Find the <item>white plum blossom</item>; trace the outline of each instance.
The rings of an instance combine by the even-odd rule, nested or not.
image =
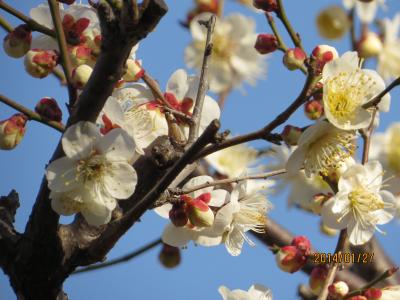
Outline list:
[[[95,9],[88,5],[78,4],[71,4],[65,10],[63,5],[60,5],[60,12],[62,24],[67,38],[76,42],[76,44],[86,42],[85,34],[92,34],[91,31],[96,30],[100,33],[100,27],[98,18]],[[48,4],[42,4],[30,10],[30,17],[37,22],[53,30],[54,27],[50,10]],[[57,41],[47,35],[42,34],[33,39],[31,47],[32,49],[36,48],[43,49],[58,49]]]
[[[391,125],[386,131],[385,133],[376,133],[372,136],[371,141],[370,151],[369,153],[370,159],[379,160],[382,164],[385,170],[385,177],[387,178],[386,185],[387,189],[395,195],[397,200],[398,210],[397,215],[400,216],[400,123],[396,122]]]
[[[383,31],[383,47],[378,56],[377,70],[386,81],[390,80],[399,76],[400,76],[400,40],[399,36],[400,18],[400,14],[396,14],[392,20],[386,18],[382,21]]]
[[[209,77],[210,91],[218,93],[223,92],[242,85],[243,80],[255,86],[256,80],[264,75],[265,65],[264,58],[254,48],[257,36],[255,29],[255,23],[252,19],[239,14],[233,14],[222,19],[217,18],[215,28],[213,39],[213,54],[209,66]],[[205,20],[209,18],[210,14],[201,14],[193,19],[190,26],[190,30],[194,41],[185,49],[185,63],[191,68],[201,69],[206,38],[206,28],[198,23],[199,20]]]
[[[213,153],[205,157],[206,161],[217,171],[221,174],[230,177],[236,177],[245,172],[248,167],[252,164],[256,162],[258,155],[258,151],[244,144],[239,144]]]
[[[178,227],[171,223],[167,225],[162,235],[163,242],[174,247],[181,247],[186,245],[191,240],[195,240],[198,235],[206,228],[202,227],[197,227],[189,222],[184,226]],[[189,197],[191,199],[201,199],[208,198],[208,203],[206,204],[210,207],[220,207],[228,202],[230,195],[226,190],[218,189],[214,190],[214,186],[212,186],[197,190],[186,195],[185,198]],[[213,178],[209,176],[199,176],[191,179],[181,188],[184,190],[188,190],[200,185],[213,182]],[[160,207],[155,208],[155,212],[164,218],[169,218],[171,209],[173,208],[172,204],[168,203]]]
[[[104,136],[101,135],[96,125],[89,122],[78,122],[67,129],[62,138],[62,145],[65,156],[50,163],[46,170],[46,175],[48,186],[51,191],[52,207],[57,213],[65,215],[81,212],[89,224],[98,225],[107,223],[110,219],[112,210],[116,207],[116,200],[126,199],[132,195],[137,183],[137,175],[131,163],[135,149],[134,141],[126,132],[119,128],[113,130]]]
[[[347,228],[350,243],[354,245],[362,245],[369,241],[377,228],[377,225],[386,224],[394,217],[395,209],[395,197],[389,191],[381,190],[383,171],[381,164],[377,161],[370,161],[364,165],[356,164],[350,167],[340,178],[338,184],[338,190],[337,194],[324,203],[321,214],[324,224],[329,227],[335,229],[342,229]]]
[[[324,67],[322,75],[324,112],[329,122],[341,129],[348,130],[352,130],[365,128],[370,125],[373,115],[373,109],[364,109],[362,106],[385,89],[385,84],[383,80],[376,71],[367,69],[360,69],[360,60],[356,52],[346,52],[339,58],[327,63]],[[390,107],[390,95],[386,94],[378,105],[379,111],[388,112]]]
[[[343,0],[343,5],[348,9],[355,7],[356,12],[361,21],[365,23],[370,23],[374,20],[378,7],[378,6],[385,7],[385,0],[373,0],[369,1],[349,0]]]
[[[260,284],[255,284],[250,287],[248,291],[240,290],[241,289],[230,290],[226,287],[224,286],[220,286],[218,290],[224,300],[272,300],[272,293],[270,289]]]
[[[288,159],[286,166],[287,171],[290,176],[298,172],[303,166],[307,177],[311,177],[312,174],[328,176],[332,169],[337,169],[345,160],[351,156],[354,151],[354,147],[353,142],[355,138],[355,132],[351,131],[342,130],[334,126],[325,120],[321,120],[316,123],[305,130],[300,137],[298,142],[298,146]]]
[[[396,285],[394,286],[389,286],[382,289],[381,290],[382,294],[380,298],[378,299],[383,300],[395,300],[400,299],[400,285]]]
[[[255,245],[245,233],[250,230],[260,233],[265,232],[267,222],[266,213],[272,208],[272,204],[267,200],[265,196],[257,191],[250,189],[247,181],[241,181],[234,189],[231,194],[230,201],[220,209],[216,214],[213,226],[202,231],[197,234],[194,240],[197,244],[204,246],[214,246],[224,242],[227,252],[233,256],[239,256],[245,240],[251,246]]]

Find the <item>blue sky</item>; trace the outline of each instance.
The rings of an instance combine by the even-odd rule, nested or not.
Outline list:
[[[272,288],[276,299],[295,299],[297,284],[307,282],[307,277],[300,272],[293,274],[282,273],[276,266],[273,255],[259,243],[254,249],[246,246],[239,257],[231,257],[222,246],[208,249],[191,245],[182,252],[182,263],[178,268],[171,270],[164,269],[157,260],[159,248],[154,249],[128,263],[100,271],[73,276],[65,282],[65,290],[72,299],[168,299],[181,300],[220,299],[217,290],[221,284],[233,289],[238,288],[247,290],[252,283],[260,283]],[[299,94],[304,77],[300,72],[289,72],[281,64],[282,54],[277,52],[268,58],[268,71],[265,79],[258,82],[256,87],[245,86],[245,94],[235,90],[228,98],[222,117],[222,127],[236,134],[244,133],[258,129],[286,107]],[[20,192],[21,206],[17,213],[16,226],[18,230],[23,230],[35,198],[46,164],[60,137],[59,133],[38,123],[29,122],[25,139],[14,151],[0,151],[0,195],[6,195],[13,188]],[[191,40],[190,34],[177,23],[184,19],[186,13],[193,3],[189,0],[166,0],[171,10],[162,20],[157,28],[141,45],[137,55],[142,60],[147,71],[164,86],[170,75],[178,68],[185,68],[183,57],[184,48]],[[66,102],[68,92],[51,77],[41,80],[31,78],[23,69],[23,61],[10,58],[0,53],[0,92],[32,109],[40,98],[47,96],[55,97],[61,104]],[[320,38],[314,25],[316,13],[322,8],[334,4],[340,5],[340,0],[287,1],[287,13],[296,29],[301,34],[306,50],[310,51],[318,44],[328,43],[336,47],[341,54],[349,48],[349,40],[347,36],[341,41],[330,42]],[[309,235],[314,246],[322,251],[333,252],[337,239],[320,236],[318,228],[319,218],[294,209],[287,209],[286,193],[270,196],[275,208],[269,216],[297,234]],[[149,211],[118,243],[108,258],[118,257],[159,237],[166,222]],[[378,236],[396,263],[400,263],[398,255],[400,249],[399,222],[395,221],[384,227],[387,236]],[[258,32],[269,32],[264,16],[245,9],[229,0],[226,0],[225,16],[236,11],[255,18]],[[379,131],[384,130],[391,122],[399,121],[400,104],[398,100],[400,92],[393,91],[391,112],[382,116]],[[6,277],[0,273],[0,299],[15,299]],[[41,1],[23,1],[7,1],[26,13]],[[301,110],[290,119],[290,123],[303,126],[306,122]],[[400,9],[399,1],[387,0],[390,10],[386,13],[391,16]],[[0,119],[4,119],[13,114],[13,110],[0,103]],[[15,25],[19,24],[15,18],[6,16]],[[255,142],[253,146],[267,146],[262,142]],[[0,37],[4,37],[4,32],[0,30]],[[288,37],[284,35],[286,42],[290,44]]]

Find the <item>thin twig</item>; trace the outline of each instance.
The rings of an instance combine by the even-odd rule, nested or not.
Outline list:
[[[311,87],[317,82],[318,78],[314,76],[311,70],[308,74],[306,81],[298,97],[281,113],[272,121],[263,128],[259,130],[243,135],[235,137],[213,145],[209,146],[205,148],[193,158],[193,161],[203,157],[220,150],[243,143],[259,139],[263,139],[272,142],[277,143],[279,140],[279,136],[272,134],[272,131],[282,124],[287,121],[292,114],[308,99],[308,92]]]
[[[344,299],[348,299],[355,296],[360,295],[362,295],[363,292],[372,287],[378,283],[384,281],[388,278],[390,277],[397,272],[398,268],[397,267],[393,267],[385,271],[374,279],[367,283],[366,285],[359,289],[354,290],[347,294],[344,298]]]
[[[112,266],[129,261],[138,256],[152,249],[163,242],[162,241],[161,239],[156,239],[158,240],[153,241],[146,245],[132,252],[118,258],[107,261],[106,262],[97,264],[76,270],[71,275],[97,270]]]
[[[357,46],[357,42],[355,28],[355,9],[353,8],[349,11],[348,18],[350,25],[350,36],[351,46],[353,51],[356,51]]]
[[[328,273],[326,278],[321,292],[317,299],[318,300],[324,300],[327,298],[328,294],[328,287],[333,283],[336,273],[338,267],[338,263],[333,263],[329,268]],[[344,250],[347,239],[347,229],[343,229],[342,231],[341,229],[335,252],[335,254],[339,254],[343,252]]]
[[[208,66],[212,53],[212,40],[216,19],[216,15],[211,15],[208,21],[199,21],[199,23],[207,28],[207,34],[206,41],[200,78],[197,94],[193,110],[192,118],[192,122],[189,126],[189,131],[188,146],[190,146],[198,136],[199,132],[200,124],[200,118],[203,106],[205,95],[208,89]]]
[[[196,186],[190,189],[183,190],[177,189],[179,190],[170,190],[170,193],[177,195],[179,195],[188,194],[198,190],[212,186],[214,186],[233,183],[237,183],[241,181],[255,179],[267,179],[267,178],[279,175],[286,173],[286,169],[280,169],[278,170],[260,174],[250,175],[232,178],[231,178],[209,182]]]
[[[48,2],[53,22],[55,27],[58,45],[60,50],[61,58],[61,64],[63,68],[67,83],[68,87],[69,97],[69,107],[73,106],[77,98],[77,91],[73,86],[71,80],[72,70],[72,66],[69,53],[68,54],[67,43],[60,15],[59,4],[56,0],[48,0]]]
[[[362,160],[362,164],[366,164],[368,162],[370,145],[371,141],[371,137],[373,132],[374,127],[374,123],[377,112],[377,107],[374,107],[370,124],[368,128],[364,130],[360,130],[361,136],[363,140],[363,145]]]
[[[276,13],[278,17],[282,22],[291,38],[295,46],[301,49],[305,52],[303,47],[299,36],[294,30],[287,16],[283,5],[282,0],[277,0],[278,8],[277,12]]]
[[[13,28],[11,24],[7,22],[5,18],[3,18],[0,14],[0,25],[6,32],[10,32],[13,31]]]
[[[398,77],[388,86],[380,93],[371,100],[363,105],[363,109],[367,109],[373,106],[377,106],[385,95],[390,92],[393,88],[399,85],[400,85],[400,77]]]
[[[37,31],[50,36],[54,38],[56,38],[56,33],[52,30],[40,24],[22,13],[11,6],[7,4],[3,1],[0,1],[0,9],[2,9],[7,12],[19,19],[28,25],[33,31]]]
[[[31,120],[33,120],[39,122],[55,129],[59,131],[60,132],[64,132],[65,127],[62,123],[48,120],[42,117],[38,114],[13,100],[5,96],[0,94],[0,102],[1,102],[7,105],[24,114]]]
[[[284,42],[276,26],[276,24],[273,17],[270,13],[266,12],[265,15],[267,19],[267,21],[269,25],[277,40],[278,45],[277,46],[279,50],[285,53],[288,49],[288,48]]]

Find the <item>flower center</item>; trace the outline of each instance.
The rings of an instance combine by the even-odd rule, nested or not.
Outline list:
[[[92,181],[97,181],[102,179],[107,171],[109,171],[109,164],[104,156],[100,155],[95,151],[93,151],[88,158],[79,160],[77,167],[77,172],[79,179],[83,180],[83,182]]]
[[[372,217],[368,217],[370,213],[384,208],[384,203],[382,199],[378,197],[373,193],[368,191],[362,187],[358,187],[347,196],[350,202],[350,207],[356,220],[360,221],[362,226],[375,223],[374,218]]]
[[[331,132],[327,133],[309,145],[309,150],[306,156],[305,163],[305,169],[311,173],[318,174],[325,176],[328,176],[330,171],[339,167],[339,164],[352,155],[355,149],[353,142],[354,137],[354,133],[350,131],[332,130]]]
[[[354,120],[357,116],[357,112],[361,107],[369,98],[371,92],[371,88],[376,84],[372,78],[360,70],[357,70],[350,73],[343,72],[334,77],[327,82],[327,102],[329,110],[335,118],[342,122],[348,122]]]
[[[392,130],[390,137],[390,142],[388,148],[387,157],[388,163],[391,168],[395,173],[396,175],[400,175],[400,133],[395,131],[396,130]]]

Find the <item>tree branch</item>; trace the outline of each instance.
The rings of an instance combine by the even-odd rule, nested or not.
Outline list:
[[[385,95],[391,91],[394,88],[399,85],[400,85],[400,77],[399,77],[396,79],[380,93],[371,100],[363,105],[363,108],[366,109],[371,108],[369,107],[377,106]]]
[[[7,22],[7,20],[0,15],[0,25],[6,32],[10,32],[13,31],[13,28],[11,24]]]
[[[29,119],[29,120],[33,120],[36,121],[53,128],[62,133],[65,129],[63,124],[62,123],[49,120],[42,117],[40,115],[33,111],[3,95],[0,94],[0,102],[4,103],[5,104],[26,115]]]
[[[189,126],[189,131],[188,146],[190,146],[198,136],[199,132],[200,121],[201,113],[203,109],[203,105],[205,96],[208,89],[208,69],[209,59],[211,58],[213,45],[212,40],[216,19],[216,15],[211,15],[208,21],[199,21],[199,23],[207,28],[207,34],[205,46],[204,51],[202,67],[200,75],[200,79],[196,98],[193,110],[192,122]]]

